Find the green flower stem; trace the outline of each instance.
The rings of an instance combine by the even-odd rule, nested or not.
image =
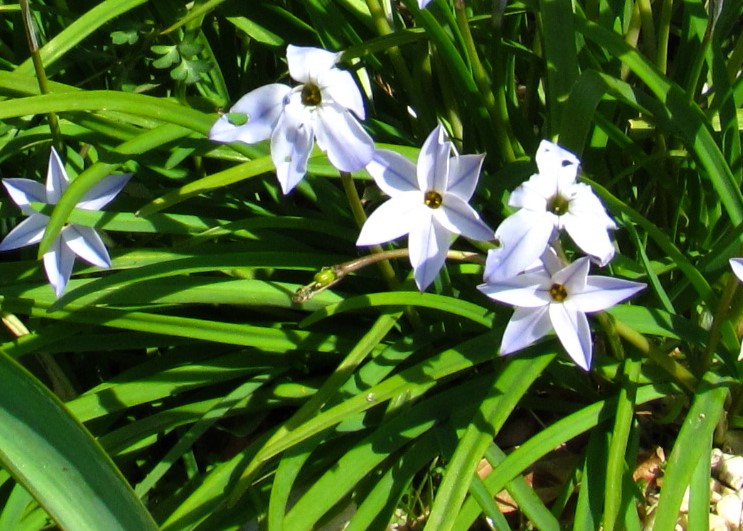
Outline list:
[[[484,103],[493,125],[492,129],[503,163],[509,163],[515,160],[513,133],[510,123],[506,104],[505,85],[505,68],[500,27],[494,27],[492,43],[494,50],[494,63],[492,84],[480,60],[470,28],[468,19],[463,0],[456,0],[454,4],[456,15],[457,24],[464,42],[466,55],[471,66],[473,78],[483,98]]]
[[[419,113],[419,120],[413,122],[414,126],[417,122],[419,130],[418,133],[422,135],[429,125],[432,127],[434,123],[432,112],[434,108],[432,105],[427,105],[421,98],[422,91],[415,84],[405,61],[398,47],[391,47],[387,50],[387,54],[391,62],[396,74],[403,86],[404,92],[411,100],[416,112]],[[394,29],[391,26],[386,16],[380,0],[365,0],[372,17],[377,33],[381,36],[385,36],[394,33]]]
[[[41,94],[47,94],[50,92],[44,66],[39,51],[35,25],[31,13],[29,2],[28,0],[20,0],[20,4],[24,26],[28,44],[38,83],[39,89]],[[64,145],[59,124],[56,113],[50,111],[47,115],[50,131],[55,148],[60,154],[64,153]]]
[[[614,324],[617,334],[626,341],[631,344],[667,372],[684,387],[691,392],[695,392],[697,385],[697,379],[688,369],[670,357],[664,352],[651,344],[644,336],[620,321],[616,320]]]
[[[673,6],[673,0],[662,0],[657,32],[656,65],[663,74],[667,73],[668,53],[669,42],[670,38],[671,18]]]
[[[360,229],[363,226],[367,218],[351,174],[347,172],[340,172],[342,185],[345,192],[354,218]],[[381,273],[386,282],[391,289],[395,290],[399,289],[399,282],[389,260],[382,260],[377,262]],[[380,245],[369,246],[369,248],[372,254],[378,254],[384,251]]]
[[[737,278],[732,273],[728,279],[726,286],[723,290],[715,312],[712,324],[709,333],[709,337],[706,348],[703,355],[701,369],[704,373],[709,369],[712,363],[714,355],[722,335],[722,327],[728,316],[728,312],[732,303],[738,282]]]

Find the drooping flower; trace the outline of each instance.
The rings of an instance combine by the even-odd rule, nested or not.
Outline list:
[[[33,210],[31,203],[57,204],[70,182],[69,178],[56,151],[52,147],[50,156],[46,182],[46,186],[33,180],[21,178],[7,178],[2,181],[11,198],[28,217],[10,232],[0,243],[0,251],[11,250],[40,242],[50,217]],[[97,232],[93,228],[76,224],[65,224],[50,250],[43,255],[43,261],[46,273],[57,297],[61,295],[71,275],[75,255],[98,267],[107,268],[111,266],[110,257],[104,244]],[[87,210],[98,210],[110,202],[123,188],[130,178],[132,174],[117,174],[107,176],[89,190],[75,208]]]
[[[731,267],[735,275],[743,282],[743,258],[733,258],[729,260],[729,262]]]
[[[579,160],[571,153],[544,139],[538,148],[536,159],[539,172],[514,190],[509,199],[509,205],[520,209],[503,221],[496,231],[495,237],[500,246],[488,252],[485,277],[487,281],[504,280],[518,274],[537,261],[551,241],[553,241],[563,228],[584,252],[598,259],[602,267],[613,258],[615,250],[607,231],[617,227],[588,184],[576,182]]]
[[[385,150],[377,150],[367,168],[377,184],[390,198],[373,212],[363,226],[356,245],[367,246],[390,241],[407,234],[411,261],[417,286],[422,292],[428,287],[443,265],[452,241],[452,235],[460,235],[477,240],[488,240],[493,238],[493,231],[480,219],[479,215],[468,203],[475,190],[484,155],[452,155],[452,145],[440,124],[430,133],[421,150],[417,166],[398,153]]]
[[[293,88],[283,84],[270,84],[251,91],[236,102],[229,112],[221,116],[211,128],[208,138],[217,142],[231,142],[238,141],[250,144],[270,138],[271,154],[282,189],[285,194],[292,190],[305,175],[310,154],[315,141],[334,166],[341,171],[351,172],[360,170],[370,161],[374,150],[373,142],[354,116],[364,120],[365,113],[361,94],[350,73],[335,67],[339,55],[322,49],[289,45],[287,49],[287,59],[290,76],[302,85]]]
[[[542,257],[543,265],[519,275],[502,281],[488,281],[477,288],[492,299],[517,307],[506,327],[500,348],[500,355],[506,355],[527,347],[554,330],[563,346],[574,362],[586,371],[590,368],[592,357],[592,340],[586,314],[604,310],[630,297],[646,286],[641,283],[601,276],[589,276],[590,261],[587,256],[565,267],[550,248]]]

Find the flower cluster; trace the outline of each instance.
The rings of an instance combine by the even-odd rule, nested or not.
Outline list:
[[[536,157],[538,172],[512,192],[508,204],[519,209],[501,223],[495,234],[498,247],[489,251],[485,266],[484,283],[478,288],[492,299],[515,306],[515,311],[506,328],[500,348],[502,356],[525,348],[554,330],[566,351],[579,366],[588,371],[592,357],[592,341],[586,314],[606,309],[630,297],[644,288],[644,284],[608,277],[587,275],[591,264],[587,256],[568,265],[557,256],[560,231],[564,229],[579,248],[597,260],[603,266],[611,260],[615,251],[607,230],[617,228],[588,184],[576,182],[579,166],[577,156],[544,139],[540,144]]]
[[[396,152],[377,148],[358,120],[365,117],[363,98],[351,74],[336,67],[340,55],[321,49],[291,46],[287,50],[288,73],[299,85],[269,84],[249,92],[214,123],[208,135],[212,141],[254,143],[270,139],[270,152],[283,193],[289,193],[306,174],[308,161],[315,142],[340,172],[352,172],[365,168],[388,199],[373,211],[360,230],[357,246],[378,245],[407,235],[410,261],[417,287],[423,292],[434,280],[444,264],[452,242],[460,235],[475,241],[496,241],[496,247],[488,252],[481,291],[490,298],[517,307],[502,336],[501,355],[521,350],[554,330],[569,355],[584,369],[590,369],[593,348],[586,314],[603,310],[637,293],[645,284],[589,274],[589,256],[568,264],[559,254],[559,236],[564,229],[579,248],[604,267],[613,257],[615,250],[608,232],[617,227],[589,186],[576,180],[580,163],[575,155],[550,142],[542,141],[536,155],[537,173],[511,193],[508,205],[518,209],[493,232],[469,203],[475,191],[484,155],[458,155],[442,124],[437,126],[424,141],[416,164]],[[9,233],[0,245],[2,251],[40,242],[49,218],[33,209],[31,203],[56,204],[70,182],[58,155],[52,148],[46,186],[26,179],[3,179],[3,183],[13,199],[29,218]],[[43,258],[46,272],[57,296],[61,295],[71,275],[75,255],[99,267],[110,267],[110,256],[94,228],[68,223]],[[92,188],[76,206],[83,209],[98,209],[110,202],[129,180],[130,175],[111,175]],[[736,272],[743,277],[743,262],[731,262]],[[422,9],[429,1],[418,1]]]

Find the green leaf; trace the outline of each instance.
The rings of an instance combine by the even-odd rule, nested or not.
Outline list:
[[[0,352],[0,418],[0,462],[35,498],[63,529],[98,531],[104,529],[157,529],[156,524],[116,467],[87,431],[71,416],[62,403],[35,378],[18,364]]]

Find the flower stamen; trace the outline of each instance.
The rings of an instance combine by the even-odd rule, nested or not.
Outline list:
[[[442,206],[443,201],[443,197],[436,191],[431,190],[424,193],[424,204],[428,207],[432,209],[436,209]]]
[[[315,106],[319,105],[322,101],[322,96],[320,88],[316,85],[311,83],[307,83],[303,85],[301,92],[301,100],[303,105],[308,106]]]
[[[568,293],[564,285],[558,283],[554,283],[550,288],[549,293],[551,298],[556,302],[562,302],[568,297]]]

